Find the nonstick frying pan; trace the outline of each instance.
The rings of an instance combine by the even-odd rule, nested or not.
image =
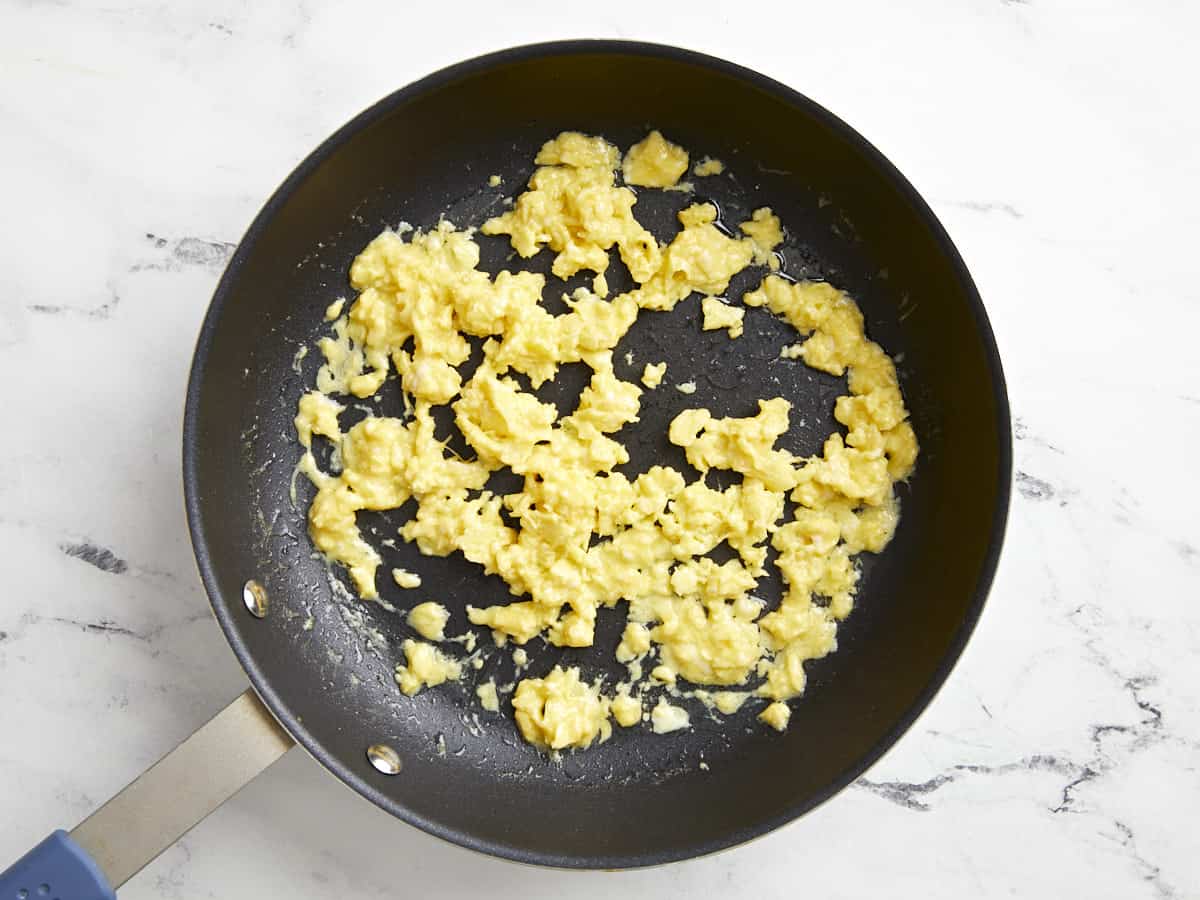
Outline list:
[[[997,561],[1007,513],[1011,460],[1009,412],[1000,362],[980,297],[947,234],[913,188],[879,152],[838,118],[784,85],[724,61],[674,48],[628,42],[576,41],[515,48],[447,68],[382,100],[325,141],[276,191],[247,232],[218,287],[199,336],[187,397],[183,450],[187,511],[198,565],[216,616],[257,693],[247,693],[69,836],[59,831],[0,878],[0,887],[32,890],[45,879],[65,899],[72,877],[96,896],[127,877],[295,740],[346,784],[398,818],[460,845],[521,862],[580,868],[635,867],[684,859],[739,844],[799,816],[852,782],[908,728],[943,682],[978,619]],[[622,728],[605,744],[552,761],[520,739],[510,715],[485,713],[475,704],[471,681],[403,698],[390,674],[407,630],[402,613],[351,598],[339,572],[314,555],[303,524],[309,486],[292,478],[299,453],[291,423],[298,395],[312,380],[320,354],[299,354],[328,329],[321,311],[348,291],[347,270],[356,253],[385,226],[431,227],[443,215],[460,226],[478,225],[525,185],[539,145],[562,130],[577,128],[629,147],[653,126],[700,157],[723,159],[727,174],[696,181],[694,193],[642,191],[636,213],[662,240],[670,237],[678,209],[698,198],[715,202],[729,223],[769,204],[788,228],[783,270],[796,278],[826,278],[853,294],[865,314],[869,334],[895,356],[922,452],[913,478],[900,489],[903,516],[893,543],[877,558],[864,553],[857,608],[840,629],[838,652],[808,664],[809,687],[782,736],[754,722],[754,708],[719,724],[693,709],[694,729],[662,736]],[[681,451],[665,441],[666,423],[682,408],[703,404],[719,415],[752,415],[759,397],[784,396],[793,403],[792,428],[779,442],[795,454],[813,454],[836,425],[831,410],[843,382],[777,356],[795,332],[761,310],[749,310],[742,339],[701,331],[695,296],[669,314],[643,314],[616,352],[617,374],[635,382],[644,362],[668,362],[668,382],[695,381],[693,396],[664,387],[644,394],[640,426],[621,435],[631,452],[629,476],[660,462],[687,471]],[[427,558],[400,540],[384,548],[384,568],[401,565],[422,575],[421,593],[452,608],[451,634],[466,630],[465,606],[509,601],[506,585],[461,558]],[[543,674],[557,663],[582,665],[589,676],[606,673],[621,622],[617,611],[602,612],[593,650],[529,644],[531,674]],[[516,260],[502,238],[481,238],[484,268],[523,266],[546,272],[549,254]],[[588,376],[578,364],[539,394],[569,409]],[[358,520],[379,546],[412,511],[403,509]],[[512,680],[511,658],[497,651],[474,677]],[[761,271],[741,275],[728,292],[734,299],[762,278]],[[399,409],[398,389],[389,384],[377,411]],[[447,421],[440,422],[451,446],[469,452]],[[384,585],[385,605],[412,604]],[[777,600],[781,584],[767,580],[759,593]]]

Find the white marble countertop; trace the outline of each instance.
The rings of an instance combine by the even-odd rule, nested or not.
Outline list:
[[[914,728],[861,782],[802,820],[747,847],[667,869],[613,875],[532,870],[466,853],[391,820],[295,750],[125,886],[125,898],[396,896],[598,898],[611,890],[670,899],[719,890],[732,897],[853,896],[1169,898],[1200,896],[1195,817],[1200,790],[1200,522],[1193,504],[1200,493],[1200,371],[1193,341],[1200,319],[1194,245],[1200,229],[1194,46],[1200,12],[1187,4],[1029,0],[684,5],[610,2],[567,11],[565,4],[443,4],[278,2],[248,5],[221,0],[183,7],[140,0],[65,2],[0,6],[0,183],[0,367],[5,427],[0,452],[0,862],[8,863],[53,827],[73,825],[242,689],[246,680],[213,622],[191,556],[182,508],[179,447],[183,391],[195,334],[227,254],[268,194],[304,154],[356,111],[404,83],[455,60],[512,44],[576,36],[641,38],[693,47],[761,69],[825,103],[883,149],[931,202],[963,252],[987,302],[1006,366],[1016,423],[1016,488],[1003,561],[981,626],[950,682]]]

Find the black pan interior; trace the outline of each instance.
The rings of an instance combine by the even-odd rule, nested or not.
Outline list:
[[[197,556],[216,614],[256,686],[286,727],[340,778],[400,818],[461,844],[526,862],[583,867],[636,866],[688,857],[747,840],[811,808],[857,776],[908,726],[946,676],[979,614],[997,556],[1008,498],[1010,423],[999,361],[982,306],[961,260],[927,207],[885,159],[840,121],[794,92],[745,70],[685,51],[628,43],[575,42],[516,49],[456,66],[387,98],[330,139],[281,187],[249,230],[219,287],[200,338],[189,391],[185,436],[185,482]],[[755,723],[753,710],[718,724],[693,707],[694,730],[665,737],[623,730],[602,746],[552,762],[519,739],[509,714],[485,714],[472,699],[477,678],[513,676],[508,652],[497,652],[462,685],[403,698],[390,678],[406,629],[401,614],[347,598],[308,544],[303,517],[310,489],[299,479],[297,508],[288,499],[298,450],[291,425],[297,397],[313,376],[320,354],[294,355],[325,332],[325,305],[348,293],[347,268],[358,251],[385,226],[430,227],[444,214],[460,225],[478,224],[523,187],[539,144],[565,128],[600,133],[626,147],[653,125],[694,153],[723,159],[727,175],[697,181],[697,196],[716,201],[731,225],[760,205],[772,205],[789,231],[784,270],[793,276],[827,278],[857,297],[871,335],[896,356],[922,450],[916,474],[902,490],[903,518],[895,541],[878,559],[866,559],[857,609],[840,631],[838,653],[809,665],[810,686],[784,736]],[[666,422],[683,407],[701,403],[721,415],[752,415],[757,397],[786,396],[794,405],[793,428],[781,443],[795,453],[815,453],[830,430],[840,380],[776,358],[793,333],[764,312],[750,310],[742,340],[700,331],[695,296],[671,314],[644,314],[617,351],[618,373],[634,381],[644,362],[668,361],[667,384],[693,379],[699,388],[690,398],[665,386],[644,396],[641,426],[628,435],[631,474],[662,461],[688,472],[681,454],[665,441]],[[398,539],[384,563],[418,571],[425,583],[416,593],[393,589],[381,569],[385,598],[403,610],[417,599],[435,598],[453,609],[452,633],[466,629],[464,606],[507,601],[507,588],[460,558],[425,558]],[[607,672],[619,625],[616,613],[602,617],[597,650],[567,650],[531,643],[532,674],[542,674],[558,662],[578,662],[591,674]],[[670,237],[684,194],[643,191],[636,212],[661,237]],[[392,745],[404,760],[401,774],[388,778],[371,768],[363,751],[377,741]],[[548,267],[548,259],[510,260],[505,240],[483,238],[484,265]],[[261,580],[272,600],[268,617],[254,620],[242,606],[243,583]],[[586,375],[571,366],[543,395],[570,404]],[[359,519],[378,542],[390,537],[409,510]],[[758,283],[757,274],[741,276],[729,295]]]

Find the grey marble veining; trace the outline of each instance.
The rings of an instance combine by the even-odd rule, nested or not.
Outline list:
[[[461,4],[455,11],[390,3],[64,3],[0,5],[1,116],[0,369],[6,423],[0,468],[0,711],[1,861],[15,857],[54,826],[71,826],[240,691],[245,679],[211,619],[191,558],[181,499],[178,446],[183,392],[194,338],[218,275],[262,200],[321,138],[379,96],[444,64],[506,45],[567,36],[634,37],[692,46],[766,71],[831,107],[883,149],[934,205],[981,285],[1004,357],[1015,416],[1015,488],[1008,540],[990,603],[974,639],[944,690],[906,738],[851,789],[795,824],[741,849],[661,870],[624,874],[540,872],[469,854],[393,822],[294,751],[127,885],[122,897],[293,896],[597,897],[613,890],[665,899],[721,891],[732,897],[858,896],[1166,898],[1200,897],[1200,864],[1192,821],[1200,791],[1200,525],[1193,506],[1200,489],[1193,448],[1200,435],[1200,374],[1192,339],[1200,320],[1200,290],[1194,271],[1200,125],[1193,114],[1199,12],[1187,5],[1102,2],[1086,8],[1042,0],[733,6]],[[63,765],[64,746],[87,764]]]

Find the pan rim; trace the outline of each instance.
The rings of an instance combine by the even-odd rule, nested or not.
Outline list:
[[[216,288],[199,331],[189,375],[183,422],[183,482],[188,528],[199,574],[222,632],[258,695],[286,731],[323,767],[362,796],[400,820],[458,846],[514,862],[571,869],[608,869],[649,867],[707,855],[751,841],[803,816],[842,791],[869,770],[912,726],[931,703],[953,671],[982,614],[997,569],[1006,530],[1012,487],[1012,434],[1010,406],[998,347],[981,297],[965,263],[939,219],[909,181],[873,144],[833,113],[791,87],[744,66],[694,50],[648,42],[601,39],[574,39],[522,45],[478,56],[441,69],[387,95],[346,122],[302,160],[271,195],[243,235]],[[470,75],[529,59],[586,54],[639,56],[694,65],[729,76],[775,96],[833,129],[887,179],[923,222],[962,285],[981,342],[992,385],[998,429],[996,502],[989,541],[971,603],[932,678],[893,727],[860,759],[819,792],[789,805],[782,813],[726,833],[719,838],[673,850],[621,855],[562,855],[483,839],[416,814],[378,789],[329,753],[287,706],[233,626],[233,604],[223,600],[203,525],[197,457],[201,388],[217,324],[251,249],[296,188],[352,137],[406,101]]]

